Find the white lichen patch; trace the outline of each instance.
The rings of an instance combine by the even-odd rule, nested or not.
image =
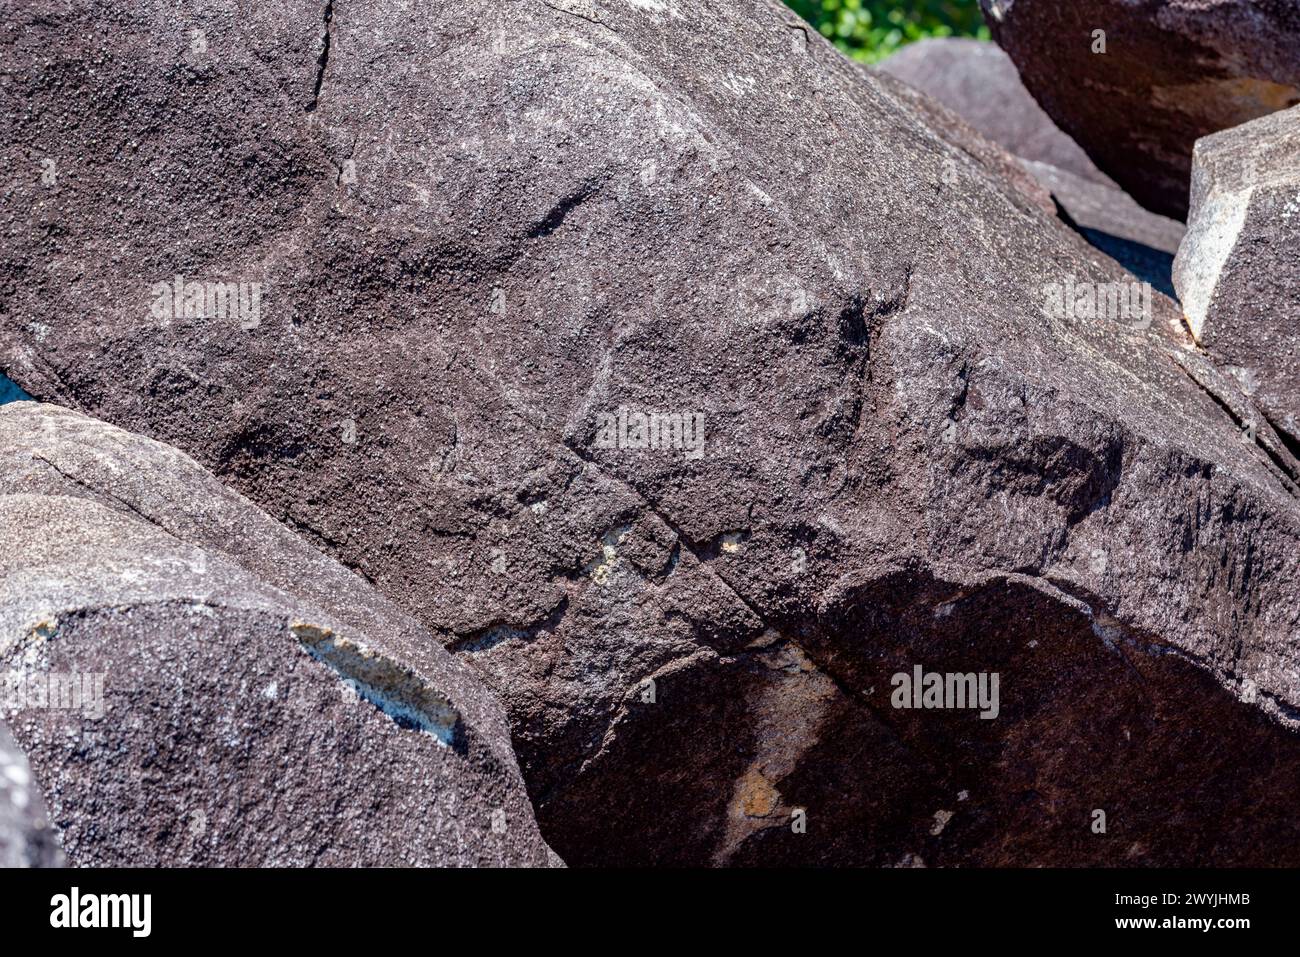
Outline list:
[[[676,4],[671,0],[623,0],[630,6],[646,12],[680,18],[681,14],[676,8]]]
[[[584,571],[595,583],[603,585],[607,583],[618,560],[617,548],[631,531],[631,525],[623,525],[609,530],[602,536],[600,556],[585,566]]]
[[[1287,205],[1283,209],[1282,214],[1282,218],[1289,221],[1294,216],[1300,212],[1300,193],[1297,193],[1295,197],[1288,201]]]

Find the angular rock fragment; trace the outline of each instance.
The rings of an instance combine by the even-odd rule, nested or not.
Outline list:
[[[926,39],[906,46],[876,66],[937,100],[969,122],[977,131],[1024,160],[1058,168],[1095,183],[1114,186],[1110,179],[1098,170],[1086,153],[1054,124],[1021,83],[1017,69],[1005,52],[994,44],[966,38],[950,37]]]
[[[355,576],[302,542],[172,448],[65,410],[25,401],[0,407],[0,671],[8,681],[4,715],[31,763],[70,863],[77,865],[546,865],[548,850],[536,831],[498,703],[425,632]]]
[[[1291,0],[1071,0],[980,0],[994,38],[1016,64],[1026,87],[1051,118],[1110,176],[1141,204],[1165,216],[1186,218],[1193,145],[1201,137],[1300,103],[1300,8]]]
[[[1230,372],[1268,420],[1300,447],[1300,275],[1295,254],[1300,245],[1300,111],[1297,107],[1199,140],[1196,146],[1189,231],[1175,261],[1174,276],[1187,323],[1202,348],[1218,366]]]
[[[17,183],[0,366],[32,395],[77,407],[184,448],[286,525],[373,582],[500,692],[543,833],[569,863],[1159,863],[1300,861],[1292,807],[1297,768],[1299,466],[1267,424],[1243,439],[1247,405],[1190,341],[1173,302],[1157,294],[1136,315],[1116,309],[1133,278],[1058,221],[1050,199],[1010,156],[915,89],[849,63],[776,1],[402,4],[372,0],[334,6],[325,47],[317,18],[259,6],[238,21],[198,18],[222,39],[220,58],[177,50],[169,12],[111,7],[131,29],[105,30],[106,5],[23,4],[2,40],[33,98],[2,147],[15,162],[63,136],[70,172],[54,187]],[[891,707],[891,677],[917,665],[934,672],[1000,672],[1000,717]],[[1105,837],[1088,828],[1094,809],[1112,809]]]
[[[47,819],[43,801],[26,759],[3,724],[0,724],[0,868],[57,867],[63,865],[63,858]],[[5,692],[0,685],[0,695]]]

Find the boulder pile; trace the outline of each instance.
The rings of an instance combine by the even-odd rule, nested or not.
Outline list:
[[[776,0],[531,0],[520,2],[203,5],[183,33],[169,4],[32,0],[0,24],[0,44],[20,81],[0,84],[0,157],[19,170],[2,212],[0,367],[31,398],[0,409],[0,665],[29,673],[103,673],[104,717],[76,719],[89,740],[70,747],[63,714],[46,708],[5,715],[37,774],[64,851],[74,863],[403,863],[426,863],[1000,865],[1299,864],[1300,463],[1273,398],[1285,371],[1262,365],[1253,392],[1211,346],[1216,308],[1235,309],[1223,286],[1201,326],[1110,237],[1154,251],[1167,279],[1182,224],[1147,216],[1055,134],[1017,159],[981,120],[888,74],[854,65]],[[1029,90],[1117,184],[1134,187],[1044,96],[1012,48]],[[1018,23],[1003,2],[1000,40]]]
[[[1011,56],[1026,87],[1049,116],[1109,175],[1145,207],[1163,215],[1184,219],[1188,211],[1193,148],[1197,139],[1300,103],[1300,7],[1290,0],[980,0],[995,41]]]

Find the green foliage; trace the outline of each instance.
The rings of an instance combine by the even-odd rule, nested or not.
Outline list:
[[[889,55],[905,44],[928,37],[971,36],[988,40],[989,34],[982,18],[977,0],[786,0],[787,4],[849,56],[865,62],[875,62]]]

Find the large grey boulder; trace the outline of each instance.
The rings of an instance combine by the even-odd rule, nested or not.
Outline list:
[[[25,756],[18,748],[4,724],[0,722],[0,868],[56,867],[62,865],[63,858],[48,822],[42,797]]]
[[[6,162],[54,158],[58,180],[18,179],[7,209],[0,367],[28,391],[180,446],[299,535],[363,575],[501,693],[542,830],[569,863],[1300,863],[1292,796],[1300,782],[1296,713],[1298,465],[1268,426],[1242,439],[1250,402],[1195,349],[1172,302],[1156,294],[1135,314],[1111,308],[1132,278],[1057,220],[1051,201],[1010,156],[914,89],[849,63],[775,0],[414,4],[372,0],[331,6],[198,7],[190,20],[204,42],[186,42],[169,4],[24,3],[7,12],[0,41],[30,104],[2,86]],[[1000,717],[891,708],[890,679],[920,663],[928,670],[1000,673]],[[245,283],[239,308],[225,305],[198,282]],[[1095,809],[1110,814],[1105,836],[1089,828]]]
[[[1264,416],[1293,440],[1300,443],[1300,273],[1296,266],[1296,251],[1300,243],[1300,107],[1275,114],[1203,139],[1196,143],[1189,231],[1176,259],[1174,277],[1187,322],[1198,343],[1216,363],[1236,376]]]
[[[9,680],[3,715],[27,755],[57,831],[70,862],[80,866],[247,865],[545,865],[549,857],[529,807],[498,701],[430,636],[361,580],[278,525],[176,450],[66,410],[24,401],[0,407],[0,670]]]
[[[1011,56],[1028,90],[1052,119],[1136,200],[1155,212],[1181,219],[1187,215],[1193,144],[1201,137],[1300,103],[1300,6],[1286,0],[980,0],[995,41]]]

